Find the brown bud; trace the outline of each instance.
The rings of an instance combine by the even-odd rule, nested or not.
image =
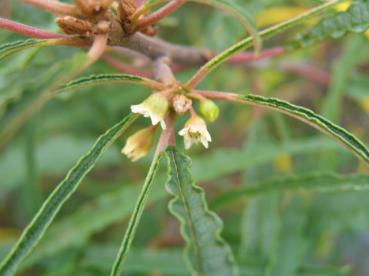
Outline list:
[[[77,34],[83,36],[91,36],[93,31],[93,26],[90,22],[70,16],[66,16],[64,17],[60,17],[56,19],[56,22],[58,26],[62,29],[64,33],[69,34]]]
[[[190,109],[192,106],[192,100],[183,95],[178,95],[174,96],[172,101],[173,107],[176,113],[181,114],[183,114],[190,110]]]
[[[136,10],[136,6],[134,1],[132,0],[120,0],[120,19],[123,20],[129,20],[132,15],[133,15]]]
[[[136,8],[135,4],[133,0],[120,0],[119,5],[119,13],[121,25],[126,34],[129,34],[133,32],[134,31],[134,27],[132,26],[131,17],[134,13],[136,9]]]
[[[113,0],[75,0],[75,3],[80,12],[86,16],[92,16],[106,11],[110,5],[112,1]]]

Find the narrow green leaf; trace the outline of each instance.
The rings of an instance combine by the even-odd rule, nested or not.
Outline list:
[[[253,44],[255,45],[255,49],[258,51],[260,50],[262,42],[259,34],[256,28],[255,21],[254,23],[250,16],[244,9],[244,8],[239,5],[234,1],[232,0],[228,1],[222,0],[193,0],[191,1],[197,2],[201,4],[206,4],[208,5],[217,7],[228,12],[240,21],[245,28],[250,34],[253,39]]]
[[[125,233],[118,253],[112,267],[111,274],[113,276],[119,276],[123,267],[123,263],[127,255],[134,238],[139,223],[142,216],[146,201],[147,201],[148,194],[153,182],[157,170],[161,159],[161,155],[156,154],[152,162],[144,184],[142,188],[129,222],[128,226]]]
[[[294,117],[316,128],[321,131],[326,133],[342,143],[351,151],[366,162],[369,163],[369,151],[361,141],[352,134],[344,129],[331,122],[327,119],[322,116],[315,113],[309,109],[302,107],[274,98],[268,98],[260,96],[254,95],[248,94],[250,95],[241,96],[238,98],[246,103],[270,108],[286,114],[292,117]]]
[[[192,169],[193,175],[196,181],[208,181],[237,172],[244,171],[245,168],[252,169],[258,166],[270,163],[274,159],[282,154],[295,155],[315,155],[324,150],[332,150],[337,151],[342,155],[341,147],[335,142],[324,137],[320,137],[318,138],[313,138],[295,139],[285,144],[266,144],[254,146],[247,149],[237,149],[223,148],[217,149],[205,155],[196,157],[193,161],[193,167]],[[212,168],[218,168],[215,170]]]
[[[329,8],[338,3],[340,1],[330,1],[315,8],[314,8],[307,12],[301,15],[266,29],[259,33],[259,36],[262,38],[271,37],[269,36],[275,35],[290,28],[295,26],[308,19],[319,14]],[[214,69],[233,55],[251,46],[253,42],[253,37],[249,37],[244,39],[227,49],[223,52],[219,54],[207,63],[205,66],[210,69]]]
[[[32,39],[29,39],[25,40],[21,40],[0,45],[0,60],[10,55],[20,51],[24,49],[26,49],[34,47],[40,47],[44,46],[48,44],[48,40]]]
[[[134,209],[135,200],[138,196],[140,192],[138,183],[131,184],[119,181],[115,184],[121,188],[112,192],[104,193],[76,209],[73,213],[52,224],[42,240],[32,253],[19,268],[24,269],[36,264],[47,258],[51,258],[56,254],[71,248],[78,248],[86,244],[89,240],[91,236],[104,230],[108,226],[129,218]],[[165,191],[161,188],[161,184],[165,182],[165,177],[156,177],[156,182],[161,183],[152,187],[148,200],[148,204],[150,204],[164,199]],[[105,264],[107,271],[111,268],[111,260],[116,254],[115,250],[113,255],[112,253],[110,259]],[[76,228],[79,231],[69,231]],[[132,258],[131,251],[128,260]],[[90,220],[93,215],[94,219]],[[61,235],[64,238],[60,239]]]
[[[58,92],[63,92],[69,90],[97,85],[103,84],[118,83],[131,83],[145,85],[158,85],[158,83],[150,79],[138,76],[126,74],[101,74],[97,75],[92,75],[76,79],[69,82],[59,89]]]
[[[248,37],[233,45],[213,58],[200,68],[197,72],[186,84],[192,87],[196,86],[205,76],[220,65],[226,61],[232,56],[239,52],[244,50],[250,47],[254,42],[254,37]],[[333,0],[319,6],[308,11],[301,15],[266,29],[259,33],[259,36],[261,39],[273,36],[299,24],[304,21],[310,18],[319,14],[337,4],[341,0]]]
[[[259,35],[256,29],[256,26],[251,17],[244,9],[244,7],[242,7],[233,0],[185,0],[189,2],[194,2],[211,6],[218,8],[227,12],[239,20],[245,28],[251,35],[253,39],[253,42],[258,50],[260,50],[261,44],[261,40]],[[143,5],[143,9],[150,9],[155,6],[165,2],[170,2],[166,0],[147,0]]]
[[[26,228],[13,248],[0,265],[0,275],[12,275],[19,264],[31,251],[36,245],[42,237],[48,227],[66,201],[75,191],[85,176],[93,167],[99,158],[106,150],[133,122],[138,117],[135,115],[127,115],[124,119],[100,136],[90,151],[79,160],[74,167],[70,170],[65,178],[49,196],[31,222]]]
[[[268,180],[253,186],[239,189],[235,189],[224,193],[216,199],[214,200],[213,204],[214,208],[219,208],[222,206],[234,203],[245,198],[255,196],[288,191],[305,190],[309,190],[323,192],[343,191],[352,190],[356,191],[361,190],[369,190],[369,175],[350,175],[344,176],[332,173],[311,173],[308,174],[284,177]]]
[[[221,219],[213,212],[208,209],[203,189],[195,184],[190,173],[190,168],[191,162],[189,158],[174,148],[168,148],[167,154],[169,165],[169,179],[167,185],[169,192],[174,196],[169,205],[169,210],[181,222],[181,232],[186,242],[186,254],[190,263],[191,270],[194,275],[235,275],[237,271],[231,250],[230,248],[221,236],[221,233],[223,225]]]

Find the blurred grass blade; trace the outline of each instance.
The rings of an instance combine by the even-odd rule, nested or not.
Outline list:
[[[339,141],[343,144],[352,152],[362,159],[367,163],[369,163],[369,152],[365,145],[357,138],[349,132],[333,123],[324,117],[315,113],[309,109],[292,104],[285,101],[280,100],[276,98],[268,98],[261,96],[253,95],[249,94],[244,96],[239,96],[240,100],[245,103],[270,108],[286,114],[290,116],[298,119],[327,134]]]
[[[303,190],[309,190],[323,192],[343,191],[352,190],[356,191],[361,190],[369,190],[369,175],[360,174],[346,175],[345,176],[332,173],[312,173],[301,175],[282,177],[266,181],[252,186],[239,189],[235,189],[224,193],[216,199],[214,200],[213,204],[214,208],[219,208],[226,205],[235,203],[247,197],[250,197],[281,192]]]
[[[106,150],[133,122],[138,117],[135,115],[128,115],[121,121],[100,136],[90,151],[79,160],[74,167],[70,170],[65,178],[49,196],[31,222],[26,228],[19,239],[10,252],[5,258],[0,265],[0,275],[12,275],[19,264],[31,251],[43,236],[46,230],[68,198],[73,194],[85,176],[93,167],[99,158]]]
[[[178,151],[174,148],[169,148],[167,151],[169,166],[169,179],[167,185],[169,192],[175,197],[170,201],[169,208],[170,212],[180,221],[182,235],[186,242],[186,253],[192,271],[194,275],[223,275],[227,276],[236,274],[237,270],[230,247],[227,244],[220,235],[222,230],[223,224],[219,217],[208,209],[203,189],[195,184],[190,173],[190,168],[191,160],[186,156]]]
[[[64,38],[66,39],[60,38],[62,39],[33,39],[21,40],[0,45],[0,61],[4,58],[18,52],[22,50],[31,48],[48,46],[63,45],[73,45],[75,44],[72,39]]]
[[[249,37],[233,45],[213,58],[200,68],[190,80],[185,84],[189,87],[194,87],[209,73],[220,65],[226,61],[232,56],[250,47],[254,42],[254,37]],[[306,20],[321,13],[326,10],[337,4],[340,0],[333,0],[335,1],[330,1],[310,10],[306,12],[301,15],[276,25],[266,29],[259,33],[259,37],[262,39],[265,38],[270,37],[297,25]]]
[[[150,79],[138,76],[126,74],[100,74],[96,75],[92,75],[76,79],[69,82],[59,89],[58,92],[63,92],[69,90],[87,87],[96,85],[116,83],[129,83],[145,85],[151,87],[156,88],[161,87],[160,83]]]
[[[157,170],[161,159],[161,155],[156,154],[152,162],[148,173],[146,177],[145,182],[142,188],[134,209],[131,215],[131,217],[116,258],[112,267],[111,274],[113,276],[117,276],[121,275],[121,271],[123,267],[123,263],[127,255],[134,238],[137,228],[144,210],[145,204],[147,200],[149,191],[152,185]]]

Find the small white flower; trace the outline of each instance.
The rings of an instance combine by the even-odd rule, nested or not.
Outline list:
[[[183,129],[179,131],[179,135],[183,136],[184,137],[184,141],[185,149],[189,149],[193,144],[200,143],[206,148],[208,148],[208,143],[211,142],[211,137],[207,129],[205,121],[200,117],[198,116],[192,116],[186,123]]]
[[[140,104],[131,106],[131,110],[133,113],[137,113],[141,114],[145,117],[149,117],[151,119],[152,125],[156,125],[160,122],[162,129],[166,129],[166,125],[164,119],[169,107],[169,103],[167,98],[163,95],[159,93],[155,93],[150,96],[144,101]]]
[[[151,127],[140,130],[131,136],[127,139],[126,143],[121,152],[134,162],[143,157],[147,155],[150,150],[151,149],[154,135],[154,128]]]

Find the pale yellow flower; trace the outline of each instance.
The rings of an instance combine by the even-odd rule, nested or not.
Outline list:
[[[184,141],[185,149],[189,149],[193,144],[200,143],[206,148],[208,148],[208,143],[211,142],[211,137],[207,129],[205,121],[200,117],[198,116],[192,116],[186,123],[183,129],[179,131],[179,135],[183,136],[184,137]]]
[[[121,152],[125,155],[132,161],[134,162],[147,155],[150,150],[151,149],[154,136],[154,128],[150,127],[141,130],[132,135],[127,139],[126,143]]]
[[[137,113],[141,114],[145,117],[149,117],[151,119],[152,125],[157,125],[159,122],[163,130],[167,127],[166,126],[164,119],[169,107],[169,103],[167,98],[163,95],[159,93],[155,93],[150,96],[144,101],[140,104],[131,106],[131,110],[133,113]]]

